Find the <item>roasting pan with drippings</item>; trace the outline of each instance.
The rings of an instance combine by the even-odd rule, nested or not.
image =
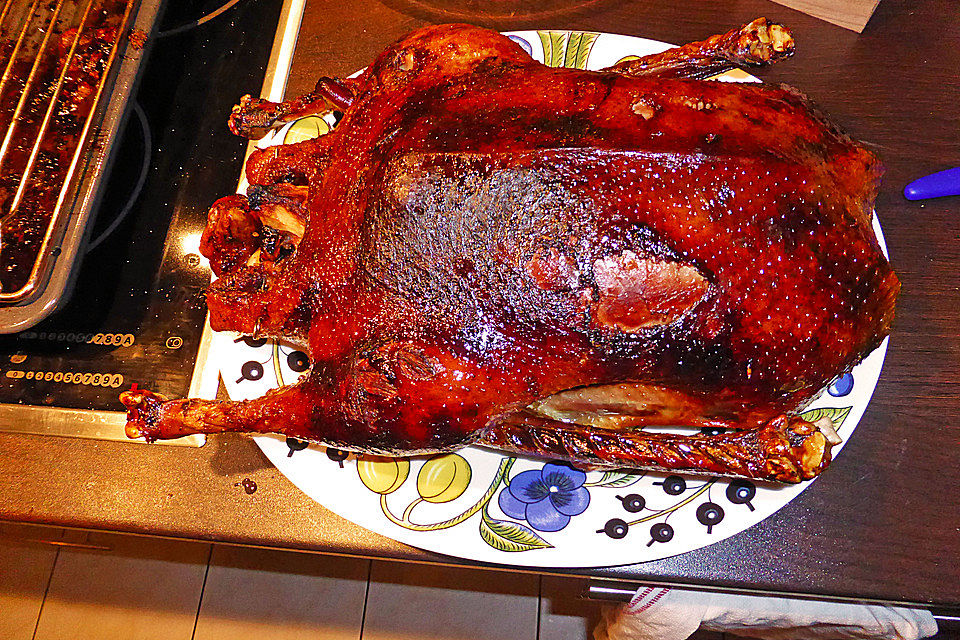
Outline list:
[[[0,0],[0,215],[0,332],[9,333],[28,328],[52,312],[67,295],[72,269],[79,260],[85,227],[96,199],[97,186],[107,163],[109,149],[138,68],[144,37],[155,19],[158,3],[133,0]],[[135,24],[138,37],[129,37]]]

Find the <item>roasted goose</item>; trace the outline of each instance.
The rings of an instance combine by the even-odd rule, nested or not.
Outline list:
[[[248,194],[224,197],[212,206],[201,247],[218,278],[207,291],[212,328],[304,342],[314,364],[302,381],[246,402],[171,400],[137,388],[123,394],[130,437],[172,438],[195,432],[274,432],[353,451],[398,455],[447,450],[472,444],[598,466],[665,469],[795,482],[817,475],[830,461],[831,424],[811,424],[792,414],[840,373],[848,370],[887,336],[899,286],[871,231],[872,206],[882,170],[875,156],[827,123],[793,88],[688,79],[790,55],[794,43],[784,28],[759,20],[729,34],[598,72],[544,66],[497,32],[459,24],[423,28],[389,47],[355,80],[322,79],[311,95],[281,104],[245,98],[230,119],[233,130],[251,135],[308,112],[343,111],[335,131],[314,140],[256,151],[247,162]],[[677,435],[643,429],[671,425],[722,429],[720,434]]]

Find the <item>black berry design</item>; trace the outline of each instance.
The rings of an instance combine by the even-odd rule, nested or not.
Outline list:
[[[292,457],[293,453],[299,451],[306,449],[309,445],[308,442],[291,437],[287,437],[285,442],[289,449],[287,457]]]
[[[720,506],[711,501],[709,491],[716,481],[715,477],[703,484],[688,487],[685,479],[672,474],[662,481],[653,483],[662,486],[667,495],[678,496],[690,489],[694,493],[678,499],[671,505],[660,508],[647,506],[646,499],[640,494],[629,494],[616,497],[628,513],[639,513],[646,510],[652,512],[629,522],[618,518],[608,520],[604,528],[597,531],[617,540],[626,536],[630,527],[638,524],[661,520],[661,522],[652,525],[649,546],[656,542],[668,542],[674,537],[674,528],[665,522],[671,514],[695,502],[702,495],[708,500],[696,512],[698,520],[707,526],[709,534],[713,526],[723,520],[724,512]]]
[[[661,482],[654,482],[655,485],[661,485],[666,494],[676,496],[684,492],[687,488],[685,479],[679,476],[671,475],[666,478]]]
[[[233,342],[242,342],[249,347],[254,348],[259,348],[265,345],[267,340],[266,338],[254,338],[249,336],[245,336],[237,339]]]
[[[597,533],[603,533],[613,539],[622,539],[627,535],[629,528],[628,523],[621,519],[613,518],[615,519],[608,520],[603,529],[597,531]]]
[[[235,382],[239,383],[245,380],[249,380],[253,381],[258,380],[264,376],[264,369],[262,363],[255,361],[248,361],[241,366],[241,377]]]
[[[719,427],[705,427],[700,429],[700,434],[708,436],[713,436],[722,434],[726,432],[726,429]]]
[[[712,527],[722,521],[724,517],[724,511],[720,505],[709,501],[702,504],[697,508],[696,515],[699,522],[707,527],[707,534],[712,533]]]
[[[665,543],[670,541],[674,535],[674,530],[672,526],[666,523],[657,523],[650,528],[651,539],[646,546],[650,546],[655,542]]]
[[[301,351],[294,351],[287,355],[287,366],[293,371],[298,373],[306,371],[309,367],[310,363],[309,359],[305,353]]]
[[[338,463],[340,468],[344,468],[343,461],[349,456],[349,452],[342,450],[328,447],[326,450],[326,454],[329,459],[334,462]]]
[[[744,504],[748,507],[751,512],[755,510],[751,502],[756,495],[756,487],[752,482],[745,480],[735,480],[730,482],[726,490],[726,497],[731,503],[739,505]]]
[[[615,497],[620,500],[626,512],[635,513],[642,511],[645,506],[645,499],[640,494],[629,494],[623,497],[619,496]]]

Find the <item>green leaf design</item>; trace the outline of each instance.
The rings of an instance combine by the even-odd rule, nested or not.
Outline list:
[[[570,68],[585,69],[588,57],[593,45],[599,34],[594,32],[571,32],[568,39],[563,66]]]
[[[543,47],[544,55],[544,64],[551,67],[558,67],[563,65],[564,61],[564,53],[570,32],[564,31],[537,31]]]
[[[834,428],[839,429],[851,411],[853,407],[844,407],[840,408],[818,408],[805,411],[800,414],[801,418],[809,422],[815,422],[825,416],[829,417],[834,424]]]
[[[550,36],[550,32],[546,31],[538,31],[538,35],[541,41],[544,54],[544,64],[548,66],[552,66],[553,53],[552,50]]]
[[[562,66],[563,62],[563,55],[568,37],[569,32],[563,31],[550,31],[551,48],[552,52],[550,66],[557,67]]]
[[[571,32],[568,39],[563,62],[563,67],[576,67],[576,59],[584,33],[582,32]]]
[[[585,486],[610,487],[625,487],[633,484],[640,480],[643,476],[642,474],[636,474],[614,471],[609,471],[604,473],[602,477],[597,482],[589,483]]]
[[[554,547],[528,527],[514,522],[497,520],[484,513],[480,525],[480,533],[483,540],[493,548],[506,552],[519,552]]]

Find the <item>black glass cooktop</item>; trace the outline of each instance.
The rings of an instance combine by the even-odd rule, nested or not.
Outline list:
[[[0,403],[83,409],[119,411],[118,392],[134,383],[170,396],[185,396],[189,389],[206,313],[203,292],[211,275],[197,248],[210,203],[235,190],[246,143],[226,130],[227,115],[243,93],[259,93],[282,4],[282,0],[217,0],[210,2],[168,2],[146,54],[139,87],[132,98],[71,297],[56,313],[30,330],[0,338]]]

